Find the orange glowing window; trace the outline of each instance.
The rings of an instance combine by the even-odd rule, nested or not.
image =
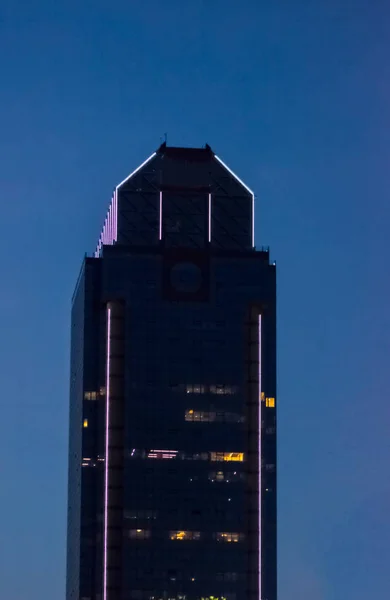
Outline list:
[[[200,538],[200,532],[192,531],[187,531],[180,530],[176,531],[170,531],[169,536],[171,540],[177,540],[181,541],[186,540],[199,540]]]
[[[244,534],[240,533],[222,532],[217,532],[215,535],[216,540],[220,542],[235,543],[236,543],[243,540],[244,538]]]
[[[266,400],[266,407],[270,408],[274,408],[275,406],[275,398],[273,397],[267,397]]]
[[[84,419],[83,422],[83,428],[87,428],[88,426],[88,419]]]
[[[210,455],[210,460],[213,461],[218,461],[239,462],[243,462],[244,460],[244,453],[224,452],[211,452]]]

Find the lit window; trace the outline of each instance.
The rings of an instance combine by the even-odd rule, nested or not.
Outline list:
[[[275,398],[271,397],[267,397],[266,400],[266,407],[270,408],[274,408],[275,406]]]
[[[243,540],[244,538],[244,534],[240,533],[222,532],[217,532],[215,535],[216,540],[219,542],[236,543]]]
[[[130,539],[137,539],[142,540],[149,539],[150,537],[150,532],[149,530],[141,529],[132,529],[130,530],[129,531],[129,535]]]
[[[148,452],[147,458],[158,459],[173,459],[177,458],[178,451],[174,450],[163,450],[159,449],[157,450],[153,449]]]
[[[185,412],[185,420],[193,422],[222,422],[239,423],[244,421],[244,417],[236,413],[221,411],[216,412],[214,411],[198,411],[191,409],[187,409]]]
[[[223,384],[217,384],[215,385],[211,385],[210,388],[210,392],[211,394],[224,395],[231,395],[236,393],[237,391],[237,387]]]
[[[226,452],[211,452],[210,455],[210,460],[214,462],[217,461],[242,462],[244,461],[244,454],[242,453]]]
[[[96,391],[88,391],[84,393],[84,399],[89,401],[93,400],[93,401],[97,399],[97,395]]]
[[[171,531],[169,534],[170,539],[173,540],[177,540],[181,541],[186,540],[199,540],[200,538],[200,532],[192,531],[187,531],[179,530],[177,531]]]
[[[83,422],[83,427],[86,428],[88,427],[88,419],[84,419]]]
[[[205,392],[205,386],[201,384],[186,384],[186,388],[185,390],[187,394],[204,394]]]

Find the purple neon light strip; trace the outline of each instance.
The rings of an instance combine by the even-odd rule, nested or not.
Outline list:
[[[110,397],[110,373],[111,337],[111,310],[108,305],[107,312],[107,328],[106,359],[106,412],[105,435],[105,473],[104,496],[104,532],[103,579],[103,600],[107,600],[107,565],[108,543],[108,495],[109,473],[109,433]]]
[[[262,561],[262,538],[261,534],[262,522],[262,476],[261,472],[262,458],[262,453],[261,442],[262,438],[261,434],[262,430],[261,426],[262,424],[262,371],[261,367],[262,353],[261,349],[262,341],[262,329],[261,314],[258,317],[258,336],[259,340],[258,345],[258,391],[259,413],[259,430],[258,441],[259,445],[258,449],[259,477],[258,487],[259,491],[258,506],[259,532],[259,554],[258,558],[259,564],[259,600],[262,598],[262,571],[261,567]]]
[[[114,241],[116,242],[118,238],[118,217],[117,206],[118,208],[117,200],[117,196],[115,191],[113,200],[114,206]]]
[[[208,196],[208,241],[211,242],[211,209],[212,197],[210,193]]]
[[[118,223],[118,189],[124,184],[141,169],[153,158],[156,156],[156,152],[155,152],[149,157],[131,173],[121,182],[116,187],[114,193],[99,239],[95,252],[95,257],[99,257],[103,245],[113,245],[113,243],[117,241]]]
[[[255,201],[254,194],[252,194],[252,247],[256,246],[255,245],[255,234],[254,230],[255,216]]]
[[[162,238],[162,191],[160,191],[159,204],[159,240],[163,239]]]
[[[112,232],[113,231],[112,222],[112,201],[111,199],[110,212],[110,235],[111,245],[114,240],[114,236]]]

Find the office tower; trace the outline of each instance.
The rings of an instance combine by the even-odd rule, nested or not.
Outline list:
[[[163,145],[115,189],[94,256],[85,257],[74,294],[72,312],[67,583],[67,600],[276,600],[276,275],[267,250],[254,248],[254,194],[209,148],[180,148]]]

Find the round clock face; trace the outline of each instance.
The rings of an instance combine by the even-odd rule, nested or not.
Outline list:
[[[194,293],[198,291],[202,284],[202,273],[200,268],[195,264],[188,262],[183,262],[175,265],[171,270],[170,276],[171,284],[178,292]]]

